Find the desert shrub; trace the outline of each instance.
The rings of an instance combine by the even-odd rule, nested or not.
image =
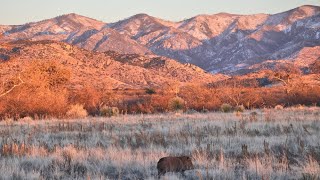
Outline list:
[[[185,113],[188,114],[195,114],[199,112],[193,109],[187,109]]]
[[[285,104],[288,105],[294,105],[298,104],[305,105],[309,106],[315,104],[319,104],[320,100],[320,88],[319,86],[315,86],[311,84],[305,85],[299,84],[298,82],[294,84],[293,83],[293,87],[289,94],[287,94]]]
[[[79,104],[74,104],[76,105],[71,105],[69,108],[69,109],[66,114],[68,117],[73,118],[85,118],[88,114],[86,110],[85,110],[83,105]]]
[[[120,110],[129,113],[151,113],[154,111],[152,106],[151,103],[151,97],[148,95],[136,95],[138,96],[129,97],[125,97],[127,98],[123,100],[119,107]]]
[[[84,107],[90,115],[95,115],[99,114],[99,105],[101,104],[102,94],[100,91],[95,88],[89,85],[84,85],[84,87],[71,93],[70,100],[71,103],[76,104],[83,104],[84,106]]]
[[[153,112],[163,112],[167,111],[168,107],[168,103],[171,97],[163,94],[159,95],[153,95],[151,98],[151,103],[150,101],[152,108],[153,106]]]
[[[203,109],[212,110],[216,110],[220,108],[221,102],[215,91],[215,89],[209,89],[208,87],[197,85],[188,85],[181,87],[181,88],[178,96],[185,100],[187,107],[185,108],[189,109],[193,109],[199,111],[203,111]]]
[[[319,179],[320,167],[319,163],[314,158],[310,157],[309,157],[307,162],[305,164],[302,171],[303,171],[303,179]]]
[[[235,107],[235,111],[238,112],[244,112],[245,108],[243,105],[239,105]]]
[[[258,119],[258,113],[254,111],[250,113],[249,119],[251,122],[259,120]]]
[[[282,110],[284,107],[281,105],[276,105],[275,108],[277,110]]]
[[[100,109],[100,115],[103,116],[110,117],[114,116],[118,116],[119,114],[119,109],[116,107],[102,106]]]
[[[24,117],[20,119],[19,120],[19,121],[26,122],[32,122],[34,119],[31,117],[27,116],[25,117]]]
[[[233,107],[229,104],[225,103],[223,104],[222,104],[220,109],[222,110],[220,111],[227,113],[227,112],[231,112],[233,109]]]
[[[171,99],[170,98],[168,106],[169,110],[174,111],[176,111],[183,110],[185,106],[185,102],[182,98],[178,97],[175,97]]]

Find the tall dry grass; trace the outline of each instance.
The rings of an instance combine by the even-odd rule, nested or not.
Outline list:
[[[0,168],[0,179],[6,179],[108,179],[153,179],[157,177],[156,163],[161,157],[166,156],[191,155],[196,168],[187,172],[184,178],[179,174],[169,173],[162,178],[171,179],[263,179],[318,178],[320,157],[319,144],[320,130],[320,108],[296,108],[277,110],[270,109],[249,111],[241,113],[201,113],[185,114],[129,115],[121,115],[109,118],[93,118],[60,120],[54,119],[35,121],[30,118],[25,118],[18,121],[9,120],[0,122],[0,145],[1,149]],[[251,121],[253,113],[256,119]]]

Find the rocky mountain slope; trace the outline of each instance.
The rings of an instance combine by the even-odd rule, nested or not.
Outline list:
[[[120,32],[128,35],[142,44],[146,46],[155,53],[185,62],[191,63],[199,66],[213,73],[217,72],[234,73],[242,69],[246,69],[252,65],[268,60],[290,59],[295,57],[303,47],[312,47],[320,45],[320,7],[310,6],[303,6],[283,13],[272,15],[263,14],[251,15],[237,15],[222,13],[214,15],[201,15],[176,23],[170,23],[145,15],[134,16],[126,20],[118,22],[114,24],[109,24],[110,27]]]
[[[8,42],[21,39],[36,40],[56,40],[66,42],[88,50],[98,51],[102,52],[110,50],[121,53],[154,54],[171,58],[183,63],[190,63],[198,66],[210,72],[215,73],[237,74],[245,72],[249,72],[253,70],[252,66],[257,66],[261,63],[272,61],[276,63],[280,60],[288,60],[292,61],[297,58],[301,51],[310,48],[320,46],[320,7],[314,6],[302,6],[279,14],[270,15],[266,14],[246,15],[238,15],[223,13],[212,15],[201,15],[179,22],[170,22],[144,14],[139,14],[118,22],[108,24],[88,18],[74,14],[66,15],[44,21],[17,26],[0,26],[0,31],[2,35],[0,42]],[[309,53],[313,53],[315,58],[308,61],[312,62],[318,58],[316,54],[320,54],[318,47]]]
[[[0,32],[3,31],[3,36],[0,40],[0,42],[7,42],[21,40],[30,40],[34,41],[45,40],[50,40],[61,41],[69,43],[88,50],[101,51],[114,50],[123,53],[135,53],[144,54],[150,50],[132,40],[130,37],[122,35],[120,33],[109,28],[105,28],[105,23],[86,17],[75,14],[69,14],[61,16],[52,19],[44,20],[39,22],[29,23],[23,25],[15,26],[6,26],[0,27]]]
[[[41,61],[56,61],[71,71],[71,83],[74,88],[89,83],[95,87],[115,89],[120,88],[130,88],[161,87],[172,84],[197,83],[205,83],[212,82],[226,78],[222,75],[212,75],[204,71],[200,68],[190,64],[180,64],[174,60],[158,56],[144,56],[136,54],[127,55],[123,55],[113,52],[98,53],[78,48],[78,47],[61,42],[47,41],[21,41],[7,44],[1,46],[0,53],[8,59],[0,61],[0,77],[9,77],[22,71],[26,65],[34,60]]]

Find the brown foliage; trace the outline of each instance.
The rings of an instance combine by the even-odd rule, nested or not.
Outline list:
[[[191,109],[199,111],[208,110],[219,110],[222,104],[227,103],[234,107],[244,106],[246,108],[275,107],[278,103],[286,106],[298,104],[310,105],[315,104],[320,104],[320,87],[307,81],[303,83],[298,71],[294,67],[290,66],[279,67],[278,72],[271,72],[270,77],[278,81],[283,81],[282,85],[278,85],[267,87],[259,87],[256,80],[252,78],[248,81],[239,77],[233,78],[208,87],[195,84],[173,84],[159,88],[152,88],[152,93],[143,89],[126,89],[104,90],[108,87],[98,89],[90,84],[85,84],[82,88],[74,89],[70,89],[73,87],[69,80],[71,76],[70,71],[57,62],[51,61],[47,62],[39,61],[28,62],[24,71],[19,73],[17,76],[7,79],[0,79],[1,87],[1,94],[5,92],[3,96],[0,96],[0,117],[13,116],[18,118],[26,116],[53,116],[58,117],[65,116],[71,104],[81,104],[90,115],[101,115],[101,107],[117,107],[121,113],[151,113],[166,112],[170,111],[170,102],[176,97],[183,99],[183,110]]]
[[[44,62],[42,61],[34,61],[30,62],[28,66],[29,66],[23,73],[23,74],[22,78],[26,80],[27,81],[27,85],[31,86],[34,88],[45,88],[54,91],[58,91],[66,87],[68,84],[71,75],[69,70],[64,67],[63,66],[63,65],[57,62],[53,61]]]
[[[309,105],[320,104],[320,86],[306,85],[300,84],[300,86],[292,90],[290,94],[287,96],[286,103],[289,105],[294,105],[298,104]]]
[[[73,91],[70,96],[70,103],[77,104],[82,104],[89,114],[94,115],[100,114],[99,113],[99,108],[102,102],[102,93],[98,90],[95,88],[88,85],[85,85],[83,88],[76,90]]]
[[[238,106],[242,105],[246,107],[247,108],[261,107],[264,104],[263,99],[260,92],[260,88],[232,88],[229,87],[225,88],[221,88],[217,89],[217,93],[222,101],[225,103],[228,103],[235,107]]]
[[[130,113],[150,113],[154,112],[153,108],[151,104],[151,100],[150,96],[142,96],[138,97],[133,97],[123,100],[123,101],[120,106],[120,109],[123,111]]]
[[[158,90],[160,91],[156,94],[153,94],[150,98],[151,103],[150,103],[153,109],[153,112],[167,112],[168,110],[168,102],[174,97],[175,97],[174,93],[169,93],[165,91],[161,90]]]
[[[302,73],[300,69],[292,64],[287,63],[285,64],[278,64],[275,69],[275,71],[271,72],[270,76],[270,80],[275,81],[273,82],[279,81],[277,82],[281,82],[285,85],[288,85],[292,79],[296,77],[301,75],[301,73]]]
[[[64,114],[68,103],[67,99],[68,93],[66,89],[70,76],[69,71],[63,68],[63,66],[55,62],[47,62],[35,61],[29,63],[25,71],[21,73],[21,79],[25,82],[21,86],[17,87],[11,92],[5,96],[1,97],[0,114],[2,116],[6,115],[19,117],[28,116],[42,116],[46,115],[51,116],[60,116]]]
[[[179,93],[179,97],[180,97],[185,100],[187,109],[193,109],[199,111],[206,109],[209,110],[214,110],[219,108],[221,104],[221,102],[219,98],[216,93],[216,89],[210,89],[206,87],[197,85],[188,85],[183,87],[182,87]]]

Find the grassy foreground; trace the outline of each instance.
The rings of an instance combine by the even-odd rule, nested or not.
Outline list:
[[[9,120],[0,122],[0,145],[1,149],[0,164],[0,179],[152,179],[156,179],[157,175],[156,164],[161,157],[169,155],[191,155],[196,169],[185,172],[186,178],[179,174],[169,173],[162,178],[171,179],[307,179],[318,179],[320,172],[320,108],[294,108],[294,109],[274,110],[267,109],[263,110],[247,111],[243,113],[169,114],[147,115],[125,115],[109,118],[93,118],[66,120],[46,120],[34,121],[29,118],[24,118],[17,122]]]

